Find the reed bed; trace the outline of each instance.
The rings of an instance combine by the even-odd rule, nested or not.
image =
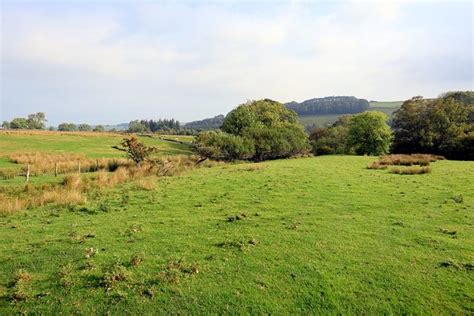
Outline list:
[[[409,154],[411,155],[403,154],[396,154],[390,155],[381,156],[378,161],[374,162],[367,167],[369,169],[385,169],[389,166],[394,166],[392,165],[401,166],[415,166],[417,165],[422,167],[426,167],[430,165],[430,163],[438,160],[442,160],[446,159],[443,156],[427,154]]]
[[[8,186],[0,187],[0,214],[6,215],[14,213],[18,211],[42,206],[47,204],[66,205],[73,205],[86,203],[88,194],[94,190],[100,191],[130,181],[136,181],[136,185],[141,188],[147,190],[152,190],[156,188],[156,181],[157,177],[180,175],[179,174],[196,168],[209,167],[225,164],[220,162],[207,161],[201,164],[197,164],[198,158],[193,156],[171,156],[169,157],[162,157],[138,166],[129,162],[124,163],[120,165],[111,172],[106,168],[100,169],[92,175],[82,175],[78,172],[65,175],[61,183],[50,183],[39,185],[34,185],[27,183],[21,186]]]

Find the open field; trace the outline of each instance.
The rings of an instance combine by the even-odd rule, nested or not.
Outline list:
[[[381,108],[385,107],[386,108],[398,108],[402,105],[404,101],[373,101],[369,102],[369,104],[370,107]]]
[[[0,167],[9,162],[5,157],[14,152],[36,152],[59,153],[77,153],[86,155],[89,158],[112,158],[123,157],[123,153],[112,148],[112,146],[119,144],[126,135],[110,133],[76,132],[60,132],[38,131],[0,131]],[[153,137],[139,137],[139,139],[149,146],[158,147],[160,155],[191,154],[188,146],[171,142],[160,140],[157,135]]]
[[[274,161],[256,164],[231,164],[195,170],[173,177],[149,178],[150,183],[130,182],[109,189],[89,192],[86,205],[65,207],[49,205],[0,218],[0,314],[27,313],[136,313],[248,313],[264,313],[453,314],[470,314],[474,312],[474,182],[474,162],[439,161],[432,163],[432,173],[412,176],[392,174],[385,170],[365,169],[376,157],[325,156],[321,157]]]

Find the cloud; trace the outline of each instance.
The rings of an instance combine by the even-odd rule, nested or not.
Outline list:
[[[430,97],[449,89],[472,89],[472,16],[469,4],[438,4],[402,2],[314,2],[296,1],[275,4],[271,2],[252,3],[228,2],[202,4],[198,2],[118,2],[114,4],[95,5],[69,1],[60,1],[52,4],[8,3],[3,6],[2,57],[1,83],[2,89],[1,115],[6,119],[38,110],[46,110],[54,124],[64,120],[98,122],[127,121],[134,118],[173,117],[186,121],[224,113],[247,99],[267,97],[282,101],[298,100],[327,95],[348,95],[383,100],[397,100],[420,94]]]

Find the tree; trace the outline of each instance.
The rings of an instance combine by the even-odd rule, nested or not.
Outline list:
[[[44,129],[46,120],[45,113],[43,112],[39,112],[35,114],[29,114],[27,120],[28,128],[31,129]]]
[[[348,138],[348,145],[354,148],[355,152],[360,155],[366,154],[369,155],[379,155],[387,153],[389,150],[392,138],[392,133],[387,123],[388,119],[387,115],[381,112],[375,111],[368,111],[353,116],[349,123]]]
[[[94,127],[93,131],[96,132],[104,132],[105,130],[105,129],[102,125],[98,125]]]
[[[86,124],[79,124],[78,126],[78,130],[81,131],[91,131],[92,129],[90,125]]]
[[[77,126],[75,124],[71,123],[60,123],[58,127],[58,131],[77,131]]]
[[[317,155],[334,154],[352,154],[353,152],[347,141],[349,129],[350,122],[353,116],[350,115],[346,115],[338,118],[338,119],[332,126],[325,128],[317,128],[313,130],[309,137],[313,148],[313,154]]]
[[[113,148],[122,151],[126,152],[127,156],[132,160],[138,165],[139,165],[150,157],[150,155],[158,150],[154,147],[149,147],[145,145],[141,142],[134,136],[133,136],[129,138],[124,138],[120,145],[123,147],[115,146],[111,147]]]
[[[399,153],[415,153],[419,152],[443,155],[449,158],[464,159],[472,159],[472,153],[470,152],[472,137],[470,136],[474,129],[474,92],[466,91],[468,92],[449,92],[443,95],[439,98],[429,100],[418,97],[413,98],[404,102],[400,109],[394,113],[393,118],[392,126],[394,130],[394,141],[392,151]]]
[[[131,133],[142,133],[146,131],[146,126],[137,120],[136,120],[129,122],[129,126],[128,131]]]
[[[303,128],[298,122],[296,113],[288,109],[280,103],[269,99],[248,102],[239,106],[228,114],[225,118],[222,127],[224,134],[218,134],[206,133],[201,137],[196,140],[195,145],[196,151],[203,148],[209,150],[209,156],[217,157],[216,155],[225,160],[246,159],[260,161],[270,159],[284,158],[305,153],[309,150],[309,145],[308,140]]]
[[[23,118],[14,118],[10,123],[10,128],[13,129],[26,129],[28,128],[28,124],[27,119]]]
[[[10,122],[7,121],[3,121],[2,126],[2,128],[6,129],[10,129],[11,128],[10,126]]]
[[[207,159],[222,160],[243,160],[251,158],[255,152],[255,147],[251,139],[246,138],[218,131],[207,131],[199,134],[193,143],[194,150],[203,160]]]

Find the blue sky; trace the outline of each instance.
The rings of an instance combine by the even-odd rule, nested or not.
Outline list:
[[[351,95],[372,100],[401,100],[416,95],[432,97],[446,91],[473,89],[473,4],[469,1],[432,2],[428,1],[325,1],[126,1],[87,1],[71,0],[41,1],[3,0],[1,8],[1,88],[0,121],[40,111],[46,112],[50,124],[56,125],[61,122],[113,123],[126,122],[136,118],[175,118],[184,122],[225,113],[249,99],[270,98],[284,102],[333,95]]]

